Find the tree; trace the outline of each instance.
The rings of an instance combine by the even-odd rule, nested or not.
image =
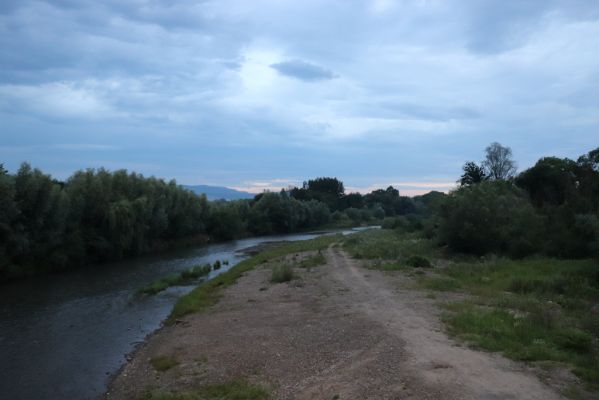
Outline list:
[[[446,196],[440,207],[440,237],[452,250],[462,252],[481,255],[491,252],[496,253],[506,253],[510,255],[519,257],[528,255],[540,250],[543,242],[543,218],[536,213],[530,204],[525,193],[509,183],[500,181],[487,181],[480,184],[462,187]]]
[[[486,175],[485,170],[482,165],[481,167],[474,162],[470,161],[466,162],[462,168],[464,172],[461,177],[459,181],[461,186],[465,186],[479,183],[487,179]]]
[[[344,196],[344,186],[342,182],[336,178],[324,177],[320,177],[303,183],[303,188],[294,188],[289,191],[289,194],[294,198],[302,201],[313,200],[317,200],[328,205],[329,209],[332,211],[340,209],[342,205],[342,199]]]
[[[576,163],[568,159],[562,159],[555,157],[544,157],[537,162],[534,166],[522,172],[516,179],[516,184],[527,191],[533,203],[537,207],[541,207],[545,205],[560,205],[577,195],[577,188]]]
[[[599,147],[582,156],[578,158],[578,164],[582,166],[586,166],[596,171],[599,171]]]
[[[516,164],[512,159],[512,150],[508,147],[503,146],[496,142],[492,143],[485,149],[486,157],[482,164],[486,174],[490,180],[507,180],[513,178],[517,169]]]

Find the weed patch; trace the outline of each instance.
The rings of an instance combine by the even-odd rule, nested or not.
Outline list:
[[[433,267],[431,263],[426,257],[417,255],[412,255],[406,260],[406,264],[413,267],[420,268],[428,268]]]
[[[173,357],[169,356],[160,356],[150,359],[151,366],[157,371],[163,372],[168,370],[178,365],[178,361]]]
[[[461,285],[459,281],[455,279],[446,277],[432,276],[434,277],[421,277],[420,282],[423,287],[430,290],[441,291],[455,291],[461,288]]]
[[[318,251],[315,255],[309,256],[297,263],[297,266],[301,268],[310,268],[326,264],[327,260],[322,251]]]
[[[218,385],[208,385],[189,392],[177,393],[158,391],[149,392],[142,396],[141,400],[267,400],[271,397],[269,391],[260,386],[252,385],[242,380],[238,380]]]
[[[138,290],[138,294],[154,295],[172,286],[178,286],[188,284],[201,277],[207,275],[211,272],[212,268],[209,264],[204,265],[199,265],[178,274],[172,275],[154,282],[149,285]]]
[[[273,283],[279,283],[288,282],[295,278],[295,275],[292,268],[288,265],[284,264],[282,265],[278,265],[274,266],[272,270],[271,281]]]

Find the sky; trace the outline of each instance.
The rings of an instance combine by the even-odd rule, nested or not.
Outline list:
[[[313,177],[334,176],[344,181],[347,191],[364,191],[393,185],[406,195],[453,188],[465,161],[482,161],[486,145],[496,141],[511,147],[520,171],[531,166],[542,156],[577,157],[599,146],[599,2],[592,0],[329,0],[220,0],[212,1],[122,0],[57,0],[53,1],[1,0],[0,5],[0,163],[13,172],[24,160],[61,180],[83,168],[126,169],[188,184],[213,184],[257,192],[295,185]]]

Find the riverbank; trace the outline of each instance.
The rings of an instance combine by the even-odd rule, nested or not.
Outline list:
[[[194,287],[171,287],[155,295],[141,297],[138,293],[140,289],[164,277],[184,272],[197,265],[213,264],[220,259],[222,267],[204,278],[211,279],[228,270],[248,257],[242,250],[273,241],[300,241],[315,238],[318,234],[296,234],[251,238],[197,247],[105,265],[101,268],[83,268],[55,275],[50,279],[40,276],[31,279],[4,284],[0,293],[0,349],[4,362],[0,366],[0,392],[4,397],[18,400],[22,399],[53,400],[59,398],[97,400],[106,390],[109,378],[121,367],[137,345],[158,328],[169,315],[178,299]]]
[[[196,393],[198,398],[297,399],[403,399],[465,399],[508,398],[549,400],[561,398],[556,389],[544,385],[527,366],[509,361],[498,355],[479,352],[459,346],[444,334],[439,309],[426,293],[413,288],[415,281],[404,274],[365,269],[364,264],[351,258],[337,245],[329,245],[323,253],[327,264],[301,269],[302,261],[317,254],[317,249],[299,248],[295,251],[254,258],[252,268],[240,270],[230,286],[217,284],[212,288],[219,294],[213,303],[204,304],[192,314],[182,315],[149,338],[111,383],[105,399],[179,399],[181,393]],[[294,279],[285,283],[271,283],[273,269],[283,264],[293,266]],[[231,397],[227,390],[233,390],[246,397]]]

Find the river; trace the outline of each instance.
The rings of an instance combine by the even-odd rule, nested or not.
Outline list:
[[[225,271],[247,257],[242,250],[265,242],[307,240],[326,233],[307,233],[251,238],[203,246],[170,253],[70,271],[66,273],[0,285],[0,397],[13,400],[98,399],[104,393],[109,377],[125,363],[127,355],[149,334],[158,329],[179,297],[191,290],[194,286],[174,287],[153,296],[140,296],[135,293],[139,288],[167,275],[187,269],[197,264],[212,263],[217,260],[229,262],[219,270],[211,272],[209,279]],[[344,234],[354,232],[348,229]]]

